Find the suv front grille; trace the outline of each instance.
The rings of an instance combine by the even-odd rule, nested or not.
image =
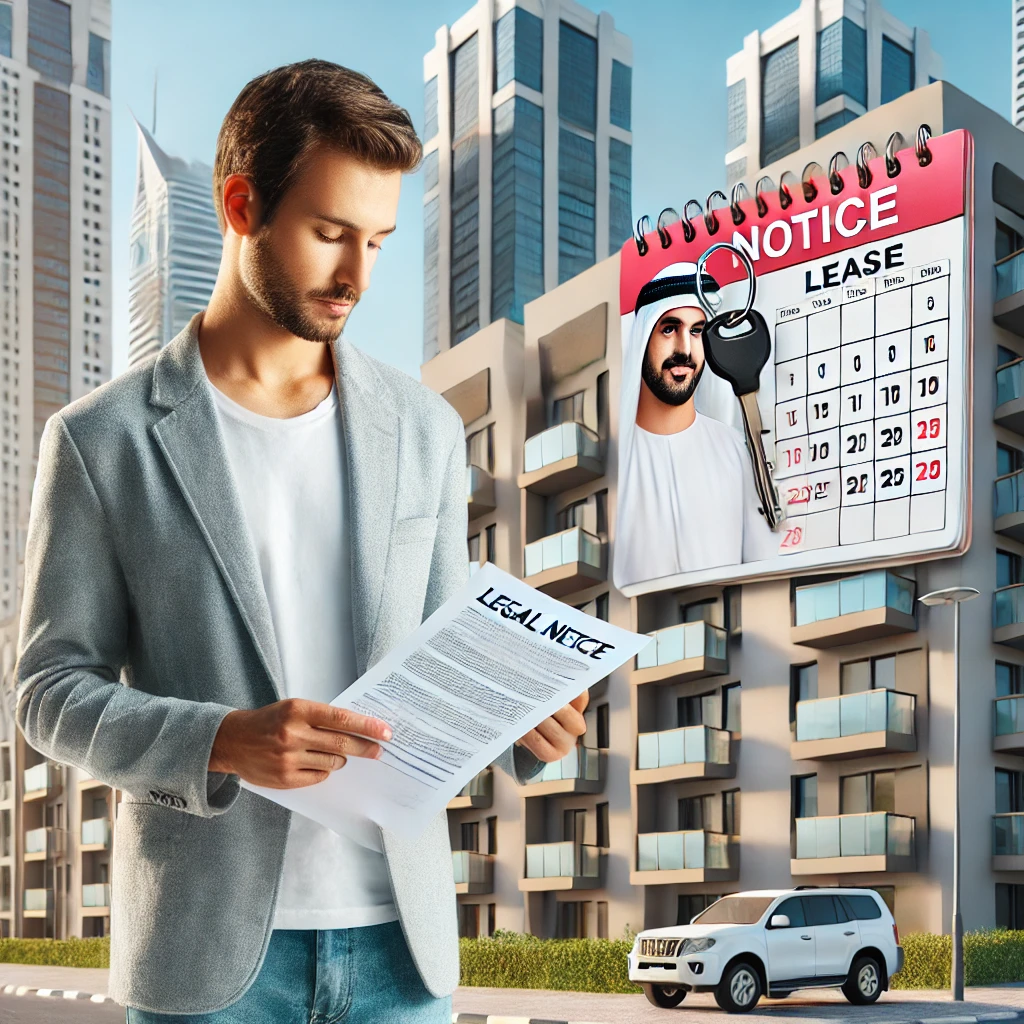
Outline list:
[[[675,956],[679,940],[677,939],[655,938],[642,938],[640,941],[640,954],[646,956],[669,957]]]

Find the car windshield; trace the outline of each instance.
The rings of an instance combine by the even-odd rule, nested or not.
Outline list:
[[[714,903],[694,919],[693,924],[740,924],[747,925],[756,923],[776,897],[725,897]]]

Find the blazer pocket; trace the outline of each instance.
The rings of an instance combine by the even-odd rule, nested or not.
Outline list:
[[[438,521],[437,516],[423,516],[399,519],[396,523],[395,543],[399,545],[432,541],[436,533]]]

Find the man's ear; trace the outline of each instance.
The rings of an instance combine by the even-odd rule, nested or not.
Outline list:
[[[224,183],[222,194],[223,212],[227,228],[241,236],[253,234],[261,223],[261,204],[253,182],[246,175],[234,174],[227,177]]]

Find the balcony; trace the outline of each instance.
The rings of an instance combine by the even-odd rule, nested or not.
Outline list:
[[[453,869],[456,892],[464,894],[484,894],[493,892],[494,857],[471,851],[452,851]]]
[[[0,803],[6,802],[12,799],[14,795],[14,788],[12,780],[0,780]]]
[[[488,808],[492,806],[493,798],[493,768],[487,768],[473,777],[467,785],[453,798],[447,803],[447,809],[452,810],[468,808]]]
[[[730,758],[731,735],[728,731],[704,726],[693,726],[655,732],[641,733],[637,738],[637,764],[630,774],[631,782],[638,785],[690,779],[733,778],[736,769]]]
[[[86,852],[99,851],[109,848],[111,832],[109,819],[102,817],[83,821],[81,828],[81,851]]]
[[[996,423],[1020,434],[1024,434],[1024,360],[1017,359],[996,370],[996,407],[994,411],[994,419]]]
[[[1024,813],[1004,813],[993,816],[993,864],[993,870],[1008,871],[1024,871]]]
[[[531,797],[561,794],[595,794],[603,791],[606,774],[606,756],[604,752],[578,743],[570,753],[558,761],[547,763],[541,773],[518,788],[522,796]]]
[[[993,641],[1024,650],[1024,584],[1016,584],[996,590],[993,595]]]
[[[669,627],[650,633],[652,640],[636,657],[636,668],[631,675],[631,682],[637,685],[649,683],[677,683],[728,673],[728,647],[726,630],[706,622],[698,621]]]
[[[466,466],[468,516],[470,520],[494,511],[496,507],[494,479],[487,471],[475,465],[470,464]]]
[[[606,579],[603,555],[604,546],[598,538],[578,527],[573,527],[526,545],[524,555],[524,582],[556,598],[584,589]]]
[[[630,882],[635,885],[736,881],[739,873],[739,845],[735,836],[703,830],[688,830],[671,832],[641,833],[637,836],[637,850],[636,869],[631,871]]]
[[[994,531],[1019,541],[1024,541],[1024,471],[1019,471],[997,478],[994,485]]]
[[[47,760],[24,771],[23,778],[23,800],[46,798],[55,795],[60,791],[62,774],[60,768]]]
[[[824,817],[808,817],[796,819],[795,857],[791,860],[791,874],[796,875],[916,871],[914,834],[915,818],[886,812],[873,812]]]
[[[995,299],[993,319],[996,323],[1020,336],[1024,337],[1024,249],[995,263]]]
[[[51,827],[42,827],[25,832],[24,840],[24,861],[42,861],[63,853],[63,831]]]
[[[604,462],[601,456],[599,438],[593,431],[579,423],[569,421],[550,428],[528,439],[524,446],[524,472],[518,476],[519,487],[540,495],[550,495],[569,490],[604,475]]]
[[[994,751],[1018,754],[1024,754],[1024,696],[1007,696],[994,699],[993,744]]]
[[[24,889],[23,894],[23,911],[25,917],[43,918],[53,911],[53,889],[37,888],[35,889]]]
[[[883,689],[877,689],[837,697],[803,701],[796,704],[796,739],[791,745],[791,755],[794,760],[832,760],[886,753],[916,751],[915,718],[916,698],[911,694]]]
[[[525,877],[519,880],[519,889],[526,892],[560,890],[593,889],[602,887],[601,870],[601,856],[596,846],[565,841],[556,843],[528,844],[525,849]]]
[[[916,631],[917,625],[914,613],[916,583],[888,571],[879,570],[829,582],[797,587],[795,597],[795,623],[791,630],[791,640],[794,644],[823,649],[875,639],[893,634]]]
[[[83,913],[87,913],[91,910],[99,910],[106,914],[110,906],[110,883],[99,883],[95,884],[82,884],[82,903]]]

